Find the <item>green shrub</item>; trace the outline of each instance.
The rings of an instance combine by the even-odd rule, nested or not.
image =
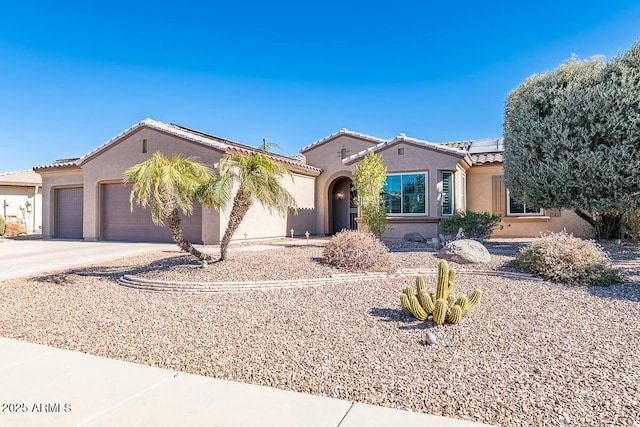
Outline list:
[[[5,233],[5,221],[4,217],[0,215],[0,236],[3,236]]]
[[[441,230],[444,234],[457,234],[459,228],[463,228],[465,236],[469,238],[488,238],[493,229],[501,219],[500,216],[495,215],[488,212],[477,212],[466,210],[468,211],[458,211],[452,216],[441,220],[440,224]]]
[[[327,264],[349,271],[391,271],[394,267],[387,247],[372,233],[354,230],[347,230],[338,233],[330,240],[324,250],[324,259]]]
[[[9,222],[5,224],[5,234],[4,232],[5,237],[12,237],[26,234],[27,230],[26,229],[21,223],[17,222]]]
[[[549,233],[533,241],[528,245],[521,249],[516,261],[518,268],[537,275],[549,281],[574,284],[605,285],[623,281],[623,276],[621,271],[612,267],[611,259],[601,246],[590,240],[579,239],[564,231],[559,233]]]
[[[622,227],[623,237],[628,237],[634,240],[640,240],[640,210],[629,210],[623,215],[622,220]]]

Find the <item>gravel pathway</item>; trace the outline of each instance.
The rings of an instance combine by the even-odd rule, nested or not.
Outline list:
[[[435,326],[406,317],[399,308],[399,293],[412,279],[387,279],[326,285],[321,287],[207,295],[179,295],[136,291],[117,285],[115,278],[127,273],[185,280],[206,275],[207,279],[246,280],[248,276],[269,279],[328,276],[338,271],[317,262],[323,248],[302,246],[260,251],[232,252],[230,261],[203,269],[176,252],[153,253],[50,275],[0,282],[0,335],[108,357],[214,377],[505,426],[574,425],[640,426],[640,280],[604,288],[572,287],[559,284],[473,275],[460,266],[457,290],[468,292],[478,286],[485,291],[481,305],[457,326]],[[403,268],[434,267],[438,261],[425,245],[404,246],[392,254],[397,265]],[[505,269],[514,245],[488,244],[497,253],[490,268]],[[439,341],[437,346],[424,346],[425,331],[432,331]],[[435,287],[432,276],[427,286]]]

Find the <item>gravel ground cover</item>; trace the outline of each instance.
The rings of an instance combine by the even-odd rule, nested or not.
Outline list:
[[[137,291],[117,285],[115,279],[124,273],[190,280],[185,277],[231,280],[325,277],[338,271],[319,262],[322,246],[282,246],[277,249],[231,253],[231,260],[203,269],[177,252],[158,252],[42,276],[0,282],[0,332],[2,336],[185,372],[492,424],[516,426],[563,425],[594,425],[636,426],[640,424],[640,282],[635,275],[629,282],[600,289],[488,276],[475,276],[460,266],[457,290],[468,292],[479,286],[484,290],[483,302],[458,325],[435,326],[406,317],[399,306],[399,293],[413,278],[364,281],[310,288],[207,295],[180,295]],[[393,256],[399,268],[434,267],[438,261],[427,245],[392,242]],[[518,244],[493,241],[487,245],[495,255],[489,268],[506,270]],[[633,247],[617,248],[628,254],[628,271],[638,271]],[[424,346],[425,331],[433,331],[439,342],[434,346]],[[429,276],[428,287],[435,287],[435,276]]]

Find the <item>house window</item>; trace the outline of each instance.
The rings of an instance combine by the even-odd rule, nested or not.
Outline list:
[[[147,153],[147,139],[143,139],[142,142],[142,153]]]
[[[345,159],[347,156],[347,149],[344,147],[342,147],[340,154],[341,155],[341,159]]]
[[[507,215],[513,216],[536,215],[542,215],[542,210],[537,207],[529,205],[525,202],[521,202],[511,197],[509,190],[507,190]]]
[[[399,155],[404,155],[404,148],[398,148],[397,153]]]
[[[442,171],[442,215],[453,215],[454,211],[454,183],[453,179],[454,175],[452,171]]]
[[[421,173],[407,174],[398,174],[388,175],[383,189],[383,193],[386,203],[388,214],[426,214],[427,187],[428,177],[426,172]]]

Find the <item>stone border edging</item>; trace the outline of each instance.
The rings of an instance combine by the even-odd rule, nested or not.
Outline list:
[[[321,286],[327,284],[379,279],[393,279],[418,275],[434,275],[438,273],[436,268],[428,269],[399,269],[392,274],[373,272],[336,274],[326,278],[256,281],[189,282],[175,281],[166,281],[144,278],[133,275],[124,275],[118,279],[118,283],[123,286],[140,290],[180,293],[207,293],[240,292],[259,290],[280,289],[312,287]],[[460,272],[476,274],[477,275],[492,276],[526,280],[543,281],[543,279],[524,273],[476,269],[460,270]]]

